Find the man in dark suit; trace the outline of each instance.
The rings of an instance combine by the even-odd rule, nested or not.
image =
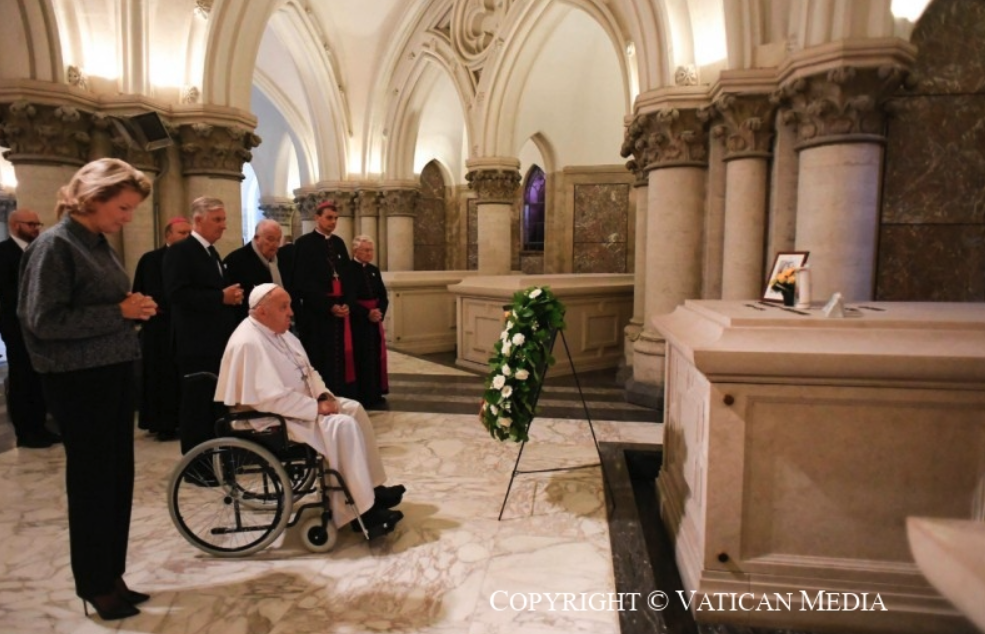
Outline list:
[[[278,255],[278,249],[283,235],[280,225],[273,219],[264,219],[257,224],[252,241],[232,252],[224,259],[228,280],[241,286],[244,297],[248,297],[255,286],[264,283],[274,283],[284,286]],[[249,309],[245,301],[238,308],[240,321],[247,316]]]
[[[298,238],[295,242],[293,273],[290,277],[293,288],[289,289],[299,305],[297,324],[299,336],[312,364],[335,395],[355,398],[355,370],[349,321],[349,309],[345,302],[340,274],[350,260],[344,241],[333,233],[337,225],[338,213],[334,201],[325,201],[316,208],[316,226],[313,231]]]
[[[169,246],[188,237],[192,230],[190,222],[186,218],[176,217],[167,222],[164,235],[165,245],[143,255],[138,262],[134,277],[133,292],[152,297],[157,303],[157,316],[141,324],[141,387],[138,426],[156,435],[158,441],[176,440],[178,427],[179,379],[171,335],[171,311],[164,289],[163,264],[166,251]]]
[[[236,309],[243,301],[243,292],[239,285],[229,281],[214,243],[220,239],[226,228],[226,214],[223,202],[217,198],[201,197],[192,202],[191,210],[193,231],[189,237],[168,247],[164,259],[164,282],[166,298],[170,304],[177,365],[181,376],[201,372],[218,373],[226,342],[238,322]],[[179,431],[183,453],[214,436],[213,426],[214,418],[202,408],[211,409],[211,398],[204,397],[183,382],[179,412]]]
[[[17,317],[20,260],[24,251],[38,236],[42,225],[36,212],[24,209],[11,212],[8,219],[10,238],[0,242],[0,333],[6,345],[9,373],[6,385],[8,414],[15,431],[17,446],[27,448],[45,448],[61,441],[61,437],[44,427],[47,413],[40,376],[33,369],[25,346],[19,321]]]
[[[388,295],[379,268],[372,264],[375,251],[374,242],[368,235],[355,236],[352,242],[353,258],[341,273],[347,303],[349,307],[358,390],[357,399],[367,409],[382,409],[387,406],[384,394],[388,393],[387,353],[383,323],[388,306]]]

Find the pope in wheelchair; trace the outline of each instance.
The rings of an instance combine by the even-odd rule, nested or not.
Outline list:
[[[391,532],[404,515],[393,508],[401,502],[405,488],[401,485],[385,487],[386,477],[371,421],[361,404],[354,400],[334,396],[312,366],[299,340],[288,330],[293,316],[289,292],[276,284],[266,283],[257,286],[249,295],[249,316],[241,322],[227,342],[217,381],[215,399],[230,407],[233,412],[248,410],[277,415],[236,421],[233,426],[263,431],[283,420],[290,440],[308,445],[318,452],[332,469],[341,475],[346,487],[331,487],[329,504],[336,528],[351,523],[354,530],[360,530],[356,509],[368,539]],[[351,495],[348,505],[344,489]]]

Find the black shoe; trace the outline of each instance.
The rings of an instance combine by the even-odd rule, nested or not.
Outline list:
[[[132,605],[134,606],[147,601],[151,598],[148,594],[135,591],[128,588],[124,580],[121,577],[117,579],[114,587],[116,594]]]
[[[155,436],[157,441],[161,442],[165,442],[174,441],[178,439],[178,433],[174,430],[165,430],[161,431],[158,431]]]
[[[110,593],[89,598],[83,597],[84,612],[88,617],[88,603],[92,604],[100,618],[105,621],[122,619],[137,615],[140,611],[122,597],[115,593]]]
[[[385,486],[382,485],[374,488],[375,504],[390,509],[400,504],[403,496],[406,491],[405,485]]]
[[[395,528],[397,523],[404,517],[402,512],[387,509],[375,504],[372,508],[361,516],[363,522],[369,535],[367,539],[374,539],[392,532]],[[358,521],[354,520],[350,524],[354,532],[361,533],[362,531]]]
[[[59,434],[46,429],[40,436],[53,444],[58,444],[62,443],[62,438]]]
[[[385,397],[380,397],[378,400],[374,401],[367,405],[364,405],[364,409],[369,410],[388,410],[388,403]]]
[[[39,436],[37,437],[29,437],[17,440],[16,445],[20,448],[29,448],[34,449],[49,448],[55,443],[43,436]]]

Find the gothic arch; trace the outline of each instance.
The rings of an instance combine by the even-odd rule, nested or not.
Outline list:
[[[260,42],[271,16],[279,7],[277,2],[237,2],[233,0],[216,0],[208,19],[209,26],[205,56],[201,94],[205,104],[233,107],[245,112],[250,110],[250,83],[240,80],[245,77],[252,77]]]
[[[517,149],[513,147],[514,125],[524,83],[522,79],[540,54],[539,40],[534,36],[539,32],[549,32],[573,10],[585,11],[603,30],[613,47],[613,53],[618,62],[622,79],[625,112],[629,112],[631,105],[630,84],[623,43],[610,12],[601,9],[588,11],[594,4],[552,2],[544,0],[534,0],[527,5],[517,6],[517,10],[500,32],[507,48],[491,59],[482,74],[479,84],[475,111],[480,120],[474,123],[480,135],[471,139],[471,157],[513,156]]]

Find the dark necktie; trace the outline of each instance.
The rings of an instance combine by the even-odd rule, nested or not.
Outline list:
[[[221,259],[217,250],[213,245],[209,245],[208,250],[212,257],[215,261],[218,267],[220,275],[222,276],[224,271]]]

